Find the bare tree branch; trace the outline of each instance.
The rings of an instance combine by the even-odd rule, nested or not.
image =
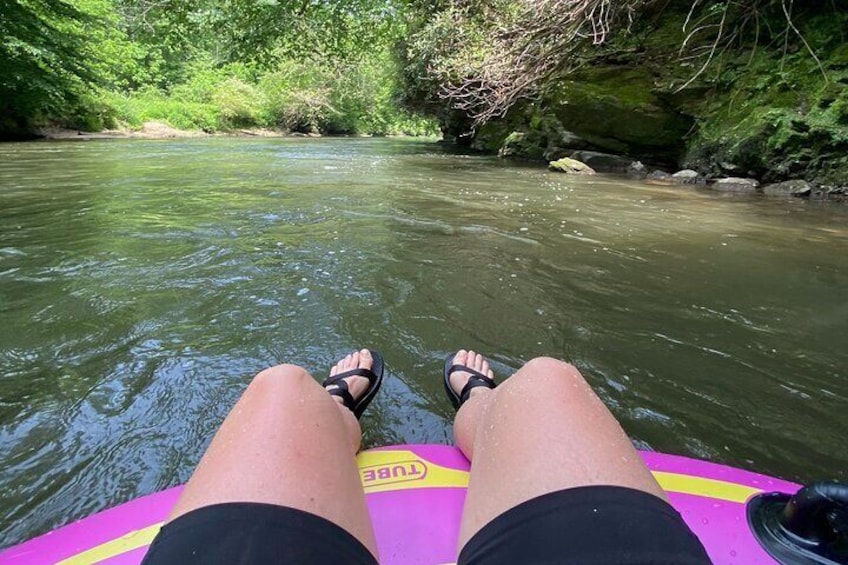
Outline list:
[[[607,43],[616,26],[629,29],[635,13],[657,0],[513,0],[518,10],[482,31],[484,39],[471,35],[468,49],[462,39],[449,34],[449,48],[427,70],[429,78],[438,84],[438,96],[453,108],[461,111],[472,119],[472,129],[507,113],[518,101],[536,99],[540,87],[555,73],[567,74],[579,66],[581,52],[588,46],[598,46]],[[765,14],[780,14],[781,8],[786,21],[785,42],[790,32],[799,37],[827,80],[821,61],[792,19],[793,0],[728,0],[712,3],[701,0],[691,0],[682,29],[686,34],[680,46],[679,61],[696,63],[697,70],[677,91],[688,88],[706,72],[716,60],[722,59],[737,42],[745,38],[745,31],[753,23],[753,49],[757,48],[761,34],[761,23],[768,24]],[[474,17],[468,5],[458,1],[450,14],[455,20],[445,22],[446,30],[466,29]],[[488,22],[500,5],[493,1],[477,11]]]

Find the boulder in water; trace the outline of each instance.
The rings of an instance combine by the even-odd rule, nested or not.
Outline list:
[[[690,169],[684,169],[672,175],[675,183],[685,185],[706,185],[706,179],[701,174],[694,170]]]
[[[505,158],[510,157],[537,160],[543,158],[543,149],[540,143],[539,135],[520,131],[512,131],[506,138],[498,151],[499,157]]]
[[[713,187],[716,191],[729,192],[751,193],[756,192],[759,186],[759,182],[757,180],[749,178],[733,177],[728,177],[715,180]]]
[[[636,180],[644,180],[648,176],[647,169],[644,164],[640,161],[633,161],[628,167],[626,173],[629,178]]]
[[[660,170],[654,170],[649,174],[645,180],[646,183],[656,185],[667,186],[671,186],[676,184],[674,179],[671,174]]]
[[[565,173],[574,174],[592,175],[596,173],[596,171],[584,163],[575,159],[569,158],[566,157],[549,163],[549,170]]]
[[[807,182],[803,180],[792,180],[764,186],[762,190],[764,194],[771,196],[783,196],[806,197],[810,196],[812,192],[812,186]]]
[[[586,164],[597,172],[624,173],[628,171],[628,169],[634,162],[632,158],[607,153],[592,151],[580,150],[572,153],[571,158]]]

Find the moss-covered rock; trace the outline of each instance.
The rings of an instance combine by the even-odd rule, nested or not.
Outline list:
[[[501,157],[517,157],[535,160],[539,160],[543,159],[544,151],[543,145],[536,132],[525,132],[513,131],[504,140],[497,154]]]
[[[766,50],[730,61],[721,78],[723,89],[712,94],[705,103],[699,122],[700,128],[690,144],[684,162],[712,173],[728,173],[747,174],[771,182],[795,178],[803,178],[825,184],[848,184],[848,63],[845,46],[841,44],[829,50],[826,45],[820,47],[821,67],[806,50],[799,49],[794,53],[785,55]],[[812,19],[806,25],[831,26],[830,20]],[[848,16],[842,22],[848,25]]]
[[[609,152],[625,154],[654,161],[676,162],[685,150],[682,140],[693,124],[693,118],[682,113],[655,94],[652,74],[646,67],[608,66],[588,69],[571,75],[566,79],[554,81],[544,95],[553,113],[565,129],[574,132],[593,146]]]
[[[572,174],[592,175],[596,173],[592,168],[578,160],[569,158],[563,158],[549,163],[549,169],[553,171]]]
[[[541,161],[553,161],[568,155],[575,150],[592,147],[587,141],[567,130],[545,106],[534,104],[526,104],[515,107],[505,118],[489,122],[477,130],[471,143],[471,148],[490,153],[496,153],[502,157]]]
[[[537,100],[512,109],[506,117],[480,127],[474,138],[475,147],[507,157],[556,160],[580,148],[629,155],[648,163],[693,169],[708,177],[754,177],[766,183],[805,178],[816,186],[848,187],[848,7],[831,4],[827,6],[797,6],[790,28],[780,7],[756,15],[762,29],[744,28],[705,65],[706,56],[688,58],[680,53],[686,34],[682,29],[692,1],[674,0],[643,14],[640,25],[614,39],[610,45],[586,54],[577,71],[552,77],[543,86]],[[711,52],[709,35],[687,44],[688,54]]]

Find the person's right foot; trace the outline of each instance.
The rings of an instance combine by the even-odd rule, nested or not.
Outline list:
[[[460,349],[455,355],[453,359],[453,365],[462,365],[478,372],[494,380],[494,374],[489,365],[488,361],[480,354],[473,351],[468,351]],[[472,374],[466,371],[460,370],[456,370],[450,374],[450,386],[459,396]],[[483,386],[479,386],[471,389],[469,394],[469,398],[482,393],[483,390],[490,390]]]
[[[366,369],[371,370],[374,362],[368,349],[364,349],[349,354],[331,367],[329,374],[331,378],[338,374],[346,372],[355,369]],[[369,386],[369,382],[368,378],[360,376],[352,376],[344,380],[348,386],[348,390],[355,401],[363,396]],[[344,404],[342,396],[333,396],[332,398],[340,404]],[[338,385],[333,384],[326,387],[328,391],[339,388]]]

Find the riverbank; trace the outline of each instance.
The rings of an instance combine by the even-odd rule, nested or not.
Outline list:
[[[141,128],[131,128],[125,127],[113,129],[105,129],[98,131],[85,131],[78,129],[59,127],[47,127],[39,129],[35,133],[38,139],[53,140],[77,140],[133,138],[148,139],[160,139],[202,137],[215,135],[198,130],[185,130],[174,128],[163,122],[155,121],[151,121],[143,123]]]
[[[571,152],[568,156],[549,162],[548,167],[551,171],[572,175],[593,175],[600,172],[624,175],[632,180],[641,181],[650,185],[709,190],[724,193],[759,195],[774,197],[840,201],[848,201],[848,186],[830,185],[798,179],[779,182],[761,183],[758,179],[744,176],[706,175],[692,169],[684,169],[671,173],[659,168],[650,168],[641,162],[625,156],[582,150]]]
[[[36,130],[34,139],[72,141],[77,140],[81,141],[103,139],[172,139],[210,137],[249,137],[254,138],[299,137],[318,138],[326,135],[316,131],[305,133],[282,129],[260,128],[240,128],[210,132],[200,130],[180,129],[172,127],[166,123],[153,120],[143,123],[140,128],[124,127],[91,132],[77,129],[58,127],[47,127]],[[429,136],[409,136],[402,133],[376,137],[431,137]],[[357,134],[356,137],[374,137],[367,134]],[[348,137],[340,135],[326,134],[335,137]]]

